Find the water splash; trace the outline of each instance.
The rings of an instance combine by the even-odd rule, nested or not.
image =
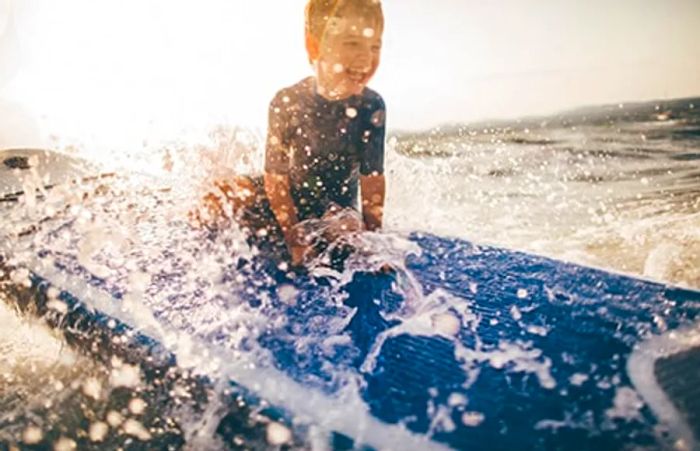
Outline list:
[[[643,123],[612,128],[596,126],[549,126],[449,133],[392,139],[387,163],[389,184],[387,222],[393,234],[358,234],[348,240],[357,250],[343,272],[332,269],[328,252],[311,263],[310,275],[332,279],[326,304],[318,308],[335,309],[339,317],[328,323],[308,321],[317,330],[299,329],[288,336],[299,354],[317,346],[323,354],[338,354],[351,347],[346,329],[354,311],[345,305],[342,290],[358,272],[381,271],[386,265],[398,274],[393,289],[406,301],[384,316],[393,324],[373,342],[362,363],[361,371],[372,372],[380,349],[390,339],[405,333],[449,340],[467,376],[466,386],[478,379],[477,363],[486,362],[493,368],[533,375],[543,388],[557,389],[548,359],[528,341],[502,342],[495,347],[482,347],[476,330],[483,319],[469,310],[470,299],[457,298],[441,290],[426,294],[405,266],[406,256],[420,252],[402,231],[421,229],[540,253],[698,287],[698,204],[693,195],[696,185],[687,144],[676,144],[664,133],[691,123]],[[205,145],[180,143],[105,160],[119,172],[132,175],[45,188],[51,181],[35,170],[24,175],[18,208],[10,208],[2,229],[4,251],[12,249],[11,264],[20,265],[42,251],[48,266],[59,261],[82,266],[93,276],[120,293],[122,313],[136,318],[139,327],[162,338],[165,345],[177,353],[180,365],[196,374],[223,375],[230,369],[216,352],[203,352],[197,341],[203,340],[250,357],[250,364],[270,363],[270,352],[252,345],[267,329],[289,327],[275,299],[288,307],[298,307],[304,298],[292,285],[280,286],[263,278],[253,289],[240,274],[255,274],[260,268],[248,265],[258,253],[235,226],[215,236],[188,228],[185,217],[214,179],[259,168],[254,135],[238,129],[219,128]],[[173,386],[174,401],[188,407],[171,411],[187,441],[205,446],[219,446],[212,431],[228,407],[210,393],[203,412],[184,401],[195,397],[185,383]],[[134,368],[114,362],[99,378],[93,374],[74,388],[86,398],[108,400],[117,389],[148,390]],[[136,439],[156,438],[129,406],[124,406],[131,418],[118,417],[120,409],[100,413],[89,429],[92,442],[108,442],[113,432]],[[359,376],[348,368],[335,374],[332,384],[348,405],[362,405]],[[431,403],[434,434],[454,427],[452,410],[467,403],[443,404]],[[527,305],[514,304],[509,312],[516,325],[535,337],[548,334],[546,327],[525,322]],[[261,419],[264,440],[272,445],[288,438],[280,422]],[[12,437],[58,442],[48,428],[24,427]],[[461,421],[474,427],[489,419],[476,410],[464,410]],[[474,346],[464,346],[457,335],[459,325],[474,334]],[[51,305],[53,314],[65,314],[65,306],[55,295]],[[27,283],[27,273],[12,273],[15,283]],[[619,410],[635,403],[622,394]],[[573,379],[572,385],[586,383],[587,374]],[[408,192],[418,178],[422,189]],[[527,299],[528,292],[517,292],[516,299]],[[195,300],[181,306],[178,301],[187,298]],[[168,284],[158,283],[175,274]]]

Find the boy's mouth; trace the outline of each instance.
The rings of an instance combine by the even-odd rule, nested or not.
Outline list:
[[[348,69],[346,72],[347,77],[352,81],[359,84],[363,83],[366,79],[367,74],[365,72],[361,72]]]

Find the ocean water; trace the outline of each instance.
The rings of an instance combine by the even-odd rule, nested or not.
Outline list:
[[[395,132],[389,136],[386,162],[388,186],[385,228],[395,235],[420,230],[534,253],[677,285],[700,288],[700,98],[589,108],[553,116],[516,121],[448,126],[422,133]],[[220,408],[209,393],[192,394],[188,387],[129,384],[129,367],[116,362],[98,364],[77,353],[37,323],[19,317],[0,304],[0,443],[9,446],[35,443],[57,449],[115,447],[241,447],[264,448],[283,439],[291,448],[310,446],[264,415],[241,408],[241,415],[248,419],[222,442],[206,439]],[[121,159],[128,170],[130,159],[139,163],[132,171],[155,173],[159,186],[174,194],[170,217],[183,216],[214,177],[259,168],[259,147],[249,135],[237,129],[218,128],[209,141],[197,146],[172,146]],[[4,202],[3,232],[25,228],[69,197],[75,202],[76,191],[57,188],[35,198],[21,198],[19,204]],[[85,254],[89,254],[97,243],[110,242],[118,251],[129,237],[87,207],[75,211]],[[104,206],[111,216],[126,221],[136,214],[148,214],[149,204],[135,210],[128,205],[139,200],[138,182],[114,190],[125,196],[122,202]],[[77,162],[90,151],[79,148],[70,152],[71,162],[52,177],[59,179],[72,171],[86,176],[96,169]],[[50,158],[37,165],[55,169],[58,164]],[[23,181],[24,189],[37,187],[36,178]],[[140,242],[147,250],[151,237],[145,236]],[[229,239],[241,243],[240,236],[234,233]],[[15,173],[4,172],[5,182]],[[215,271],[216,258],[207,268]]]
[[[578,111],[552,118],[541,118],[512,123],[447,128],[424,134],[398,137],[392,140],[394,151],[389,158],[389,208],[386,216],[391,227],[402,229],[426,229],[439,234],[521,250],[695,288],[700,287],[700,108],[698,99],[673,102],[618,106]]]

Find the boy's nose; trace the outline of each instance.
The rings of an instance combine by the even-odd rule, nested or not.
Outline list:
[[[371,50],[368,46],[366,49],[364,48],[359,51],[354,59],[354,69],[363,71],[367,71],[371,70],[372,66],[372,54]]]

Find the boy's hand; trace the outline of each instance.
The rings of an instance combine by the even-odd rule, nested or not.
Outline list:
[[[365,224],[367,230],[372,231],[378,230],[382,228],[383,213],[385,194],[385,177],[381,174],[373,174],[371,175],[361,176],[360,179],[362,198],[362,211]]]
[[[308,244],[305,243],[302,236],[303,230],[301,230],[296,227],[292,227],[284,232],[284,239],[288,249],[291,259],[292,266],[302,266],[307,252],[309,248]]]
[[[291,245],[293,246],[289,246],[289,250],[291,257],[291,265],[295,267],[302,266],[304,262],[304,258],[308,249],[306,246]]]

